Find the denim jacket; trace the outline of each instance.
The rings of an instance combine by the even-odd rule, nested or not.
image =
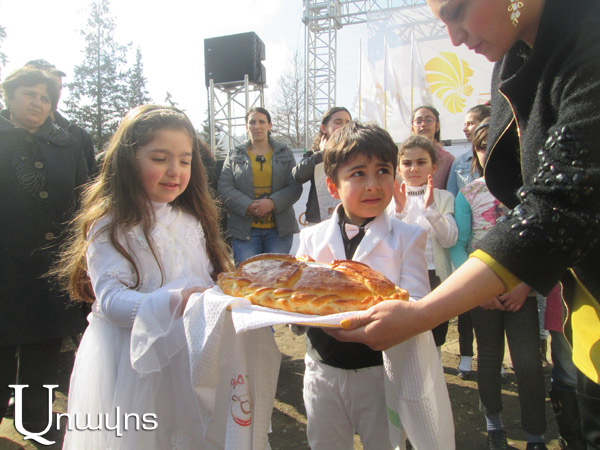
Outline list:
[[[473,158],[472,151],[469,150],[456,158],[451,167],[447,185],[447,190],[453,194],[456,197],[459,191],[475,179],[471,173],[471,166]]]

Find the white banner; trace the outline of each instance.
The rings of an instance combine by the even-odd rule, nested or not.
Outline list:
[[[383,126],[385,121],[385,95],[383,87],[375,73],[368,59],[364,54],[361,47],[360,51],[361,53],[359,68],[358,91],[354,103],[354,108],[357,112],[354,117],[363,122],[374,121]]]
[[[454,47],[447,36],[432,40],[420,41],[414,39],[414,33],[400,27],[410,27],[410,22],[400,13],[388,13],[370,17],[367,28],[369,33],[367,58],[374,69],[376,79],[387,79],[393,67],[394,74],[400,86],[400,90],[391,90],[392,84],[386,82],[388,98],[402,98],[411,111],[420,105],[430,103],[440,112],[441,134],[442,140],[464,140],[463,128],[466,111],[472,107],[490,100],[490,83],[493,64],[483,57],[470,51],[464,46]],[[410,129],[404,124],[398,110],[398,117],[386,117],[381,126],[387,125],[388,130],[397,141],[403,140],[410,135]],[[424,7],[418,11],[422,18],[435,20],[428,8]],[[363,91],[367,88],[362,86]]]

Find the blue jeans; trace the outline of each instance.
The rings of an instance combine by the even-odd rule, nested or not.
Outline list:
[[[539,326],[540,330],[540,340],[547,339],[549,336],[549,331],[545,329],[545,321],[546,301],[546,297],[539,294],[536,294],[538,305]]]
[[[232,246],[235,263],[237,267],[242,262],[251,257],[263,253],[279,253],[288,254],[291,249],[293,241],[293,235],[279,236],[276,228],[265,229],[251,228],[251,235],[249,240],[232,239]]]
[[[551,331],[551,354],[553,366],[551,374],[552,381],[558,385],[561,390],[574,391],[577,386],[577,370],[572,360],[572,350],[565,336],[561,332]]]

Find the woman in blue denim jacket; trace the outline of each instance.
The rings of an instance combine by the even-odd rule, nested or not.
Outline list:
[[[231,238],[233,252],[236,265],[252,256],[262,253],[289,253],[292,245],[293,235],[299,231],[298,225],[292,205],[299,199],[302,192],[302,186],[292,179],[292,170],[296,163],[292,151],[285,145],[272,140],[269,135],[272,125],[270,113],[265,109],[260,107],[250,109],[246,116],[246,128],[250,135],[250,140],[232,150],[226,159],[219,179],[218,190],[228,214],[227,230]]]
[[[469,150],[457,157],[451,167],[446,189],[456,197],[460,189],[472,182],[478,177],[484,175],[481,173],[473,173],[472,169],[473,163],[473,157],[472,150],[470,147]],[[465,117],[464,126],[463,131],[468,142],[471,143],[473,134],[475,130],[483,120],[491,115],[491,107],[487,104],[480,104],[469,109]]]

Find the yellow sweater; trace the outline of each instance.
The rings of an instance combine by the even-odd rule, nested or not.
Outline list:
[[[272,149],[264,155],[264,161],[258,161],[262,158],[249,152],[254,184],[254,193],[256,199],[269,197],[272,192],[272,163],[273,151]],[[257,217],[253,218],[252,225],[253,228],[269,229],[276,226],[273,215],[274,214],[270,213],[262,217]]]

